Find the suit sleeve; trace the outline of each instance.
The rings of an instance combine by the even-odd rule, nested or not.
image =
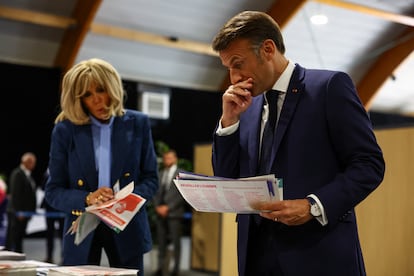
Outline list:
[[[213,138],[212,157],[212,164],[215,177],[216,176],[224,177],[235,178],[239,177],[239,129],[234,133],[230,135],[224,136],[218,136],[215,129]]]
[[[326,115],[329,132],[333,148],[336,153],[339,164],[342,169],[331,182],[318,192],[318,197],[323,203],[326,210],[328,210],[328,220],[333,221],[365,199],[381,182],[383,178],[385,169],[385,165],[381,149],[377,143],[369,117],[357,94],[356,90],[349,76],[344,73],[337,73],[332,76],[327,83],[326,94]],[[340,201],[341,208],[335,208]]]

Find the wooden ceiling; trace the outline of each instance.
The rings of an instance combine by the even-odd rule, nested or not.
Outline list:
[[[117,26],[93,22],[103,0],[91,0],[87,1],[77,0],[71,16],[67,17],[24,9],[4,6],[0,6],[0,18],[55,28],[59,28],[65,31],[55,58],[54,65],[65,71],[73,65],[85,38],[89,32],[110,37],[183,50],[203,55],[216,56],[208,43],[187,40],[177,39],[156,34]],[[414,51],[414,17],[396,13],[388,12],[378,9],[349,2],[333,0],[313,0],[319,3],[333,6],[376,17],[399,24],[404,25],[406,30],[390,44],[394,45],[381,54],[366,72],[356,85],[361,99],[368,109],[374,95],[385,81],[389,77],[402,61]],[[291,0],[287,1],[275,1],[268,12],[280,25],[282,29],[291,20],[307,1],[303,0]],[[228,85],[228,77],[223,77],[223,86]]]

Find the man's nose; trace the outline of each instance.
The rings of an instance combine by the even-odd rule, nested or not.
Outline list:
[[[230,70],[229,74],[230,78],[230,80],[231,84],[235,84],[241,81],[242,81],[242,77],[240,73],[239,73],[235,70]]]

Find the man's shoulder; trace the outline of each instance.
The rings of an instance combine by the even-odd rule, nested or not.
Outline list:
[[[16,167],[15,167],[11,172],[10,176],[14,176],[15,175],[24,173],[24,172],[20,166]]]
[[[302,71],[306,76],[311,77],[319,77],[324,76],[328,78],[333,76],[336,75],[349,75],[345,72],[336,70],[325,69],[313,68],[308,68],[302,67],[299,65],[297,65],[300,71]]]

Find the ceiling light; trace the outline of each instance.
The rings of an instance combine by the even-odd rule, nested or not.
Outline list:
[[[328,20],[328,17],[326,15],[322,14],[316,14],[312,16],[311,17],[310,19],[311,21],[314,25],[322,25],[327,24]]]

